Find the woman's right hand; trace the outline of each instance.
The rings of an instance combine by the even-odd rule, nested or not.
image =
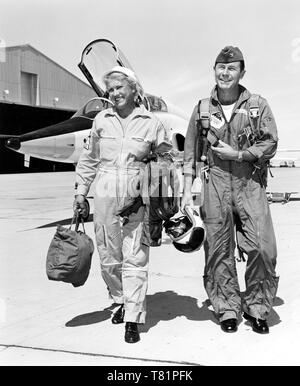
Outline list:
[[[74,200],[73,207],[74,213],[79,214],[83,217],[83,218],[87,216],[88,208],[86,201],[86,199],[84,195],[79,195],[76,195]]]
[[[187,190],[189,191],[184,191],[181,201],[180,208],[181,212],[184,213],[185,207],[188,206],[192,205],[193,201],[193,199],[191,191]]]

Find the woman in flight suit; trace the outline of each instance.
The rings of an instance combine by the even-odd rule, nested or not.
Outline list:
[[[148,284],[149,241],[148,208],[143,205],[135,212],[131,213],[123,224],[120,218],[120,212],[132,204],[141,191],[141,184],[145,164],[142,160],[148,157],[151,152],[162,153],[171,149],[168,134],[159,120],[141,104],[143,96],[143,91],[133,71],[124,67],[115,67],[103,76],[109,98],[114,106],[100,112],[95,118],[91,131],[90,142],[83,150],[76,168],[76,183],[75,208],[84,210],[85,206],[84,202],[91,184],[95,178],[94,213],[94,226],[97,246],[100,258],[102,276],[115,303],[120,305],[112,320],[114,324],[125,322],[125,342],[134,343],[140,340],[139,333],[137,325],[145,323],[146,310],[146,295]]]

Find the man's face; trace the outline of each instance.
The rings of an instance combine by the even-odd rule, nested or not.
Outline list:
[[[233,89],[238,85],[240,80],[244,77],[245,70],[241,71],[241,64],[238,60],[237,62],[227,63],[217,63],[214,68],[215,72],[215,80],[219,89],[231,91]]]
[[[116,110],[124,110],[130,106],[134,106],[134,100],[136,91],[131,87],[128,81],[121,76],[119,77],[114,77],[108,80],[106,85],[108,94],[109,94],[109,99],[114,103]]]

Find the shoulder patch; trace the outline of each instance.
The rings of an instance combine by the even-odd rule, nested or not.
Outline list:
[[[83,140],[84,144],[83,147],[87,150],[89,150],[90,141],[91,137],[91,129],[87,138],[86,136]]]

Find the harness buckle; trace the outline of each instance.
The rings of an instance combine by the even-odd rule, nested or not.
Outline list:
[[[200,110],[200,120],[209,120],[210,118],[210,113],[208,112],[201,112]]]
[[[201,168],[201,173],[200,171],[201,175],[203,172],[206,181],[210,180],[209,179],[209,167],[210,166],[206,165],[205,166]]]
[[[257,172],[261,170],[261,166],[257,165],[258,164],[253,164],[254,170],[253,169],[252,175],[253,175]]]

